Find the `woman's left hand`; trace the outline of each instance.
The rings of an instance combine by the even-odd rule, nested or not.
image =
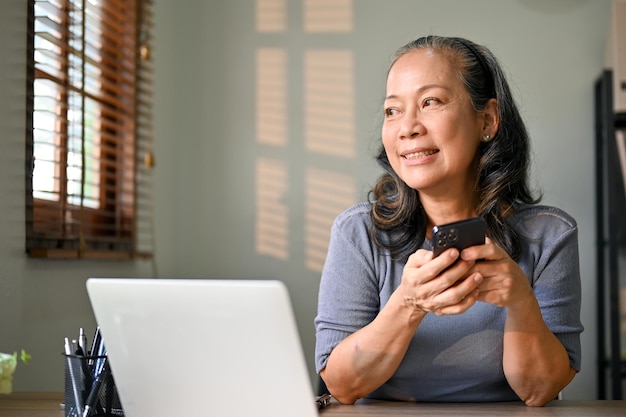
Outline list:
[[[478,300],[499,306],[511,308],[518,304],[528,303],[529,297],[534,297],[533,291],[525,274],[516,262],[512,260],[505,250],[497,246],[491,239],[487,238],[485,244],[468,248],[462,251],[461,258],[470,261],[477,261],[470,272],[479,272],[484,279],[478,287],[479,291]]]

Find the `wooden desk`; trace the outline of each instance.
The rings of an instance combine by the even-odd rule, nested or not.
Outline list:
[[[34,393],[28,392],[23,393],[14,393],[6,395],[0,395],[0,417],[64,417],[64,412],[59,405],[64,402],[64,397],[63,393],[44,393],[38,392]]]
[[[456,416],[469,417],[509,417],[528,416],[599,417],[626,417],[626,401],[592,401],[556,400],[544,407],[527,407],[520,403],[487,403],[463,404],[439,403],[435,404],[375,401],[361,401],[352,406],[339,404],[334,402],[320,413],[322,417],[352,416],[353,417],[452,417]],[[59,406],[63,401],[63,393],[14,393],[9,395],[0,395],[0,417],[64,417],[64,413]]]
[[[385,417],[389,416],[398,417],[472,417],[507,417],[530,416],[597,417],[626,417],[626,401],[591,401],[557,400],[553,401],[544,407],[527,407],[522,402],[456,404],[452,403],[416,403],[362,400],[351,406],[332,403],[320,413],[322,417],[350,416],[355,417]]]

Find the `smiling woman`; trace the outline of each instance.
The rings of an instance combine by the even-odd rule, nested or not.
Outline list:
[[[381,149],[377,159],[385,171],[371,193],[371,200],[353,206],[335,218],[320,287],[316,320],[316,367],[331,394],[341,402],[352,403],[363,397],[395,400],[437,402],[487,402],[520,400],[531,406],[541,406],[555,398],[580,369],[581,297],[576,221],[560,209],[538,205],[527,184],[529,145],[528,135],[497,61],[488,49],[461,38],[426,36],[399,48],[387,74]],[[482,217],[487,225],[486,236],[461,251],[452,247],[435,256],[433,252],[433,227],[472,217]]]

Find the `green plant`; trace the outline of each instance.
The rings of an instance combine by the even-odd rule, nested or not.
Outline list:
[[[17,366],[18,360],[26,364],[30,359],[30,355],[26,351],[22,349],[20,355],[16,352],[12,354],[0,353],[0,394],[8,394],[12,392],[12,386],[13,374]]]

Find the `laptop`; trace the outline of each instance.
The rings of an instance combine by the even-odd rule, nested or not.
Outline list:
[[[89,278],[86,285],[96,320],[100,328],[120,400],[126,417],[214,416],[219,417],[318,417],[312,385],[308,372],[287,288],[280,280],[222,280],[133,278]]]

